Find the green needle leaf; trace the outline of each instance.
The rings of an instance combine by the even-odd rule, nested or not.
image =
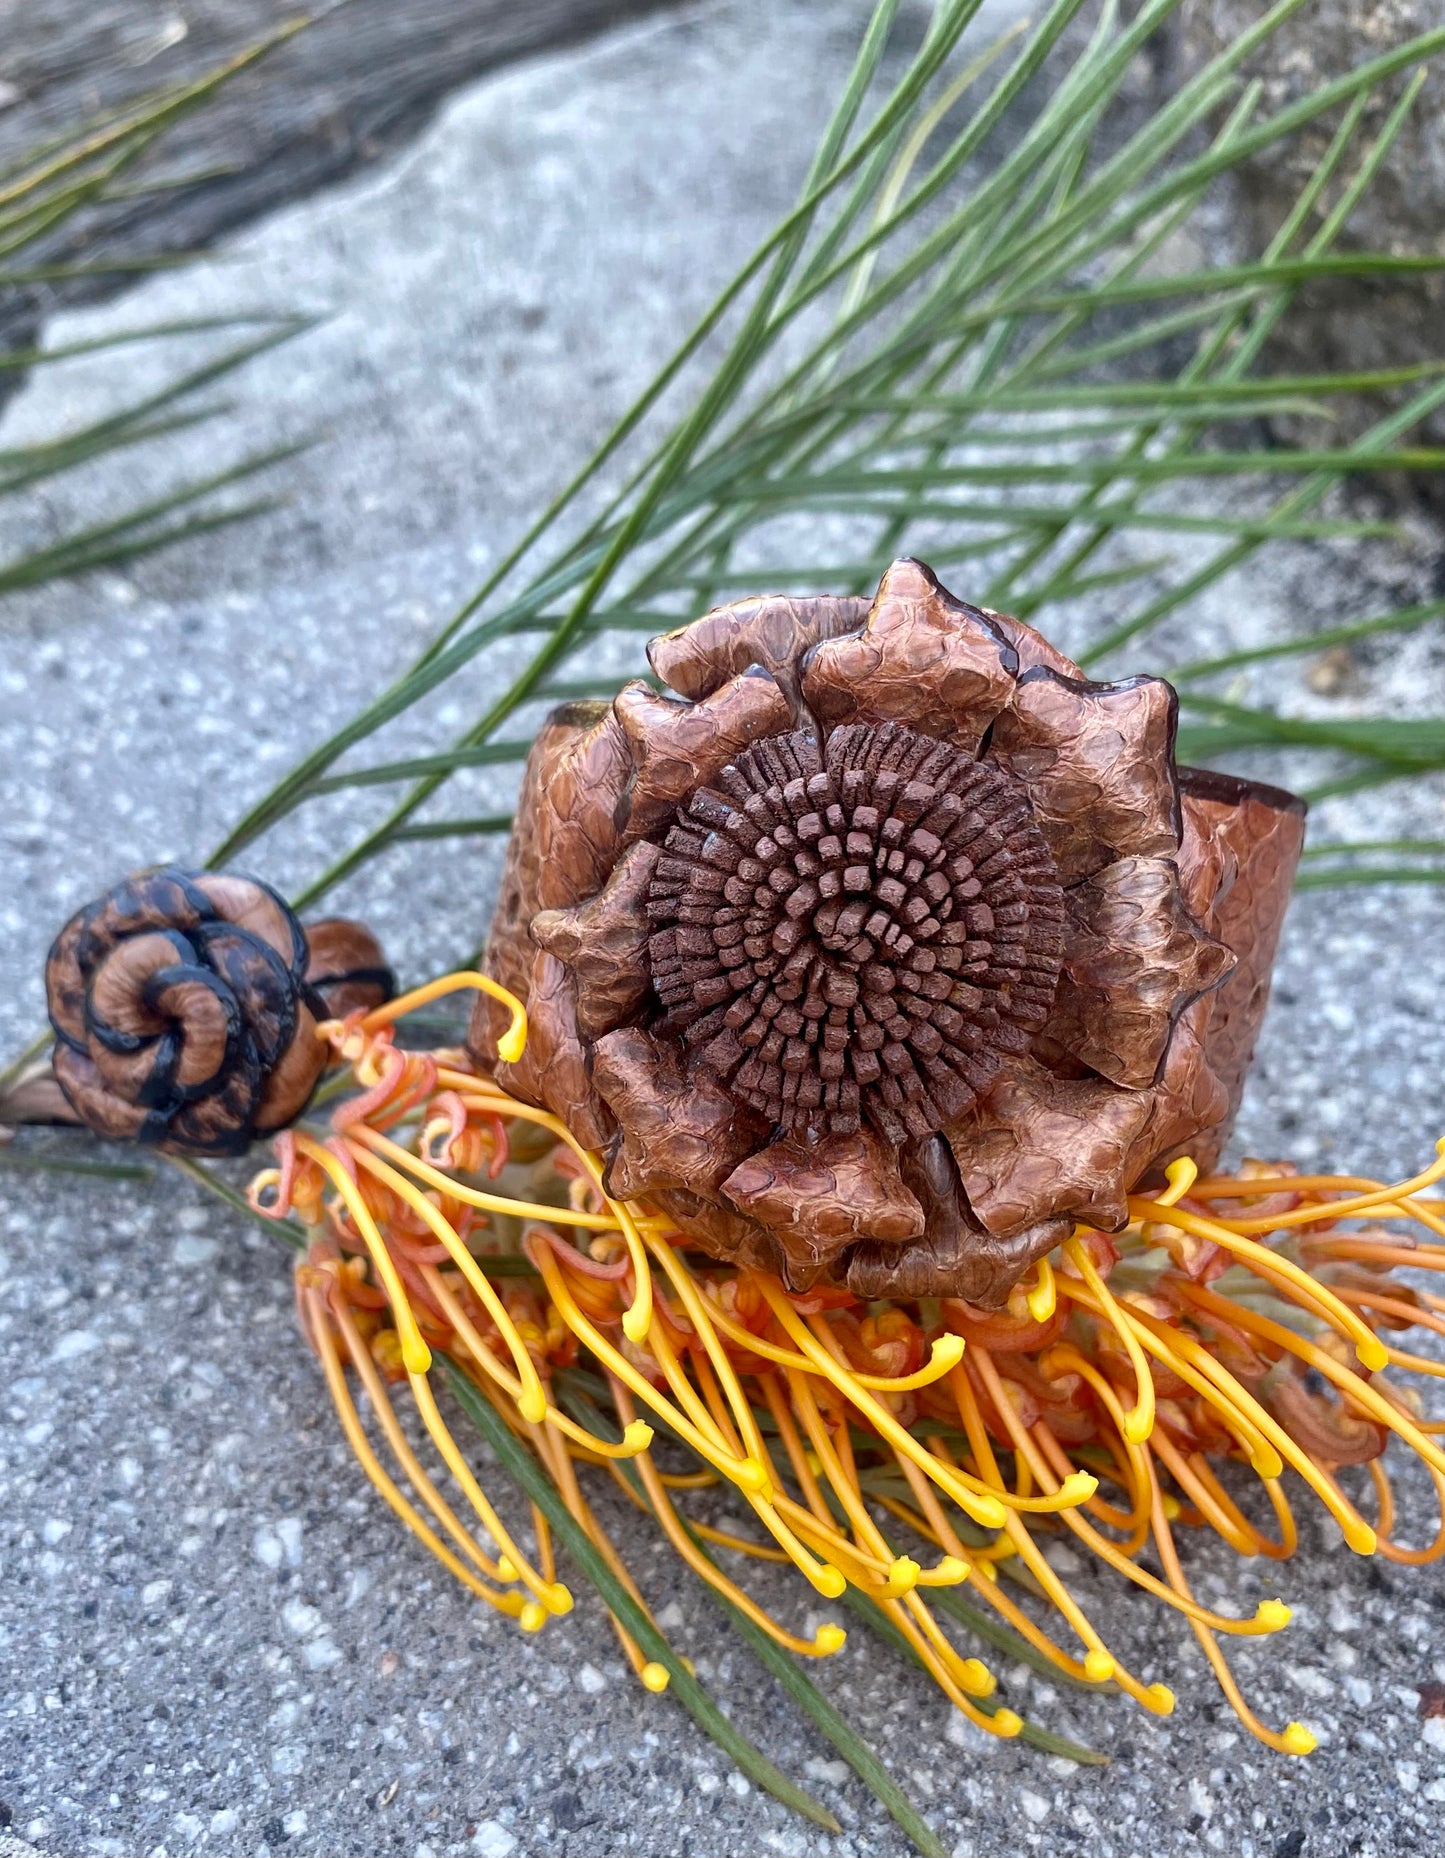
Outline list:
[[[871,1748],[814,1685],[799,1664],[726,1597],[697,1576],[710,1601],[717,1606],[763,1664],[838,1751],[927,1858],[946,1858],[945,1849]],[[572,1387],[564,1398],[567,1406],[596,1436],[620,1440],[621,1430],[584,1392]],[[615,1465],[644,1507],[651,1508],[640,1480],[625,1460]],[[698,1553],[713,1566],[717,1564],[708,1547],[682,1519]]]
[[[947,1858],[946,1850],[873,1750],[815,1686],[796,1662],[732,1603],[706,1584],[700,1582],[753,1652],[855,1772],[926,1858]],[[702,1543],[694,1536],[697,1547],[709,1561],[713,1560]]]
[[[1040,1728],[1024,1718],[1019,1733],[1019,1739],[1047,1754],[1060,1756],[1083,1766],[1108,1766],[1110,1757],[1098,1751]],[[877,1634],[907,1658],[921,1663],[909,1642],[892,1624],[872,1600],[850,1585],[840,1599]],[[973,1699],[976,1708],[985,1715],[994,1715],[1003,1705],[995,1698]],[[1050,1666],[1051,1676],[1056,1674]]]
[[[450,1361],[443,1360],[446,1378],[459,1403],[492,1448],[503,1467],[541,1511],[575,1563],[596,1588],[604,1602],[649,1657],[669,1671],[670,1688],[699,1725],[749,1779],[828,1832],[841,1833],[841,1825],[829,1811],[769,1761],[733,1726],[648,1616],[630,1596],[566,1508],[560,1496],[535,1458],[520,1444],[488,1401]]]
[[[85,1176],[115,1180],[143,1181],[153,1178],[153,1170],[139,1162],[108,1162],[82,1156],[73,1156],[16,1148],[10,1143],[0,1141],[0,1168],[21,1172],[39,1172]]]

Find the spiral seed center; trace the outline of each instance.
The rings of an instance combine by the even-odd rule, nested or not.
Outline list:
[[[683,1039],[691,1065],[783,1129],[852,1133],[866,1120],[894,1143],[941,1128],[995,1081],[1010,1054],[1023,1054],[1054,1000],[1061,960],[1063,909],[1056,869],[1020,783],[1000,770],[898,724],[840,727],[822,750],[805,731],[755,744],[679,811],[651,880],[648,903],[652,984],[663,1009],[657,1030]]]

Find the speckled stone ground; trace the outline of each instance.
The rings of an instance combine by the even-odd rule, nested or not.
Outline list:
[[[472,1604],[384,1516],[328,1419],[318,1373],[296,1337],[283,1252],[169,1173],[144,1186],[0,1175],[0,1823],[0,1834],[54,1854],[428,1854],[895,1855],[906,1843],[649,1541],[619,1516],[640,1582],[736,1718],[838,1813],[842,1836],[820,1836],[742,1782],[674,1705],[635,1689],[593,1604],[528,1640]],[[38,1020],[38,967],[55,924],[129,865],[197,853],[301,750],[407,656],[599,432],[789,196],[863,14],[859,5],[717,5],[504,75],[462,96],[387,174],[286,211],[245,236],[221,265],[151,283],[115,307],[70,318],[54,338],[245,302],[327,308],[332,320],[237,383],[236,442],[330,425],[331,441],[287,468],[291,504],[261,525],[0,610],[0,1045],[14,1046]],[[1264,1714],[1307,1717],[1325,1746],[1308,1765],[1276,1760],[1241,1734],[1187,1637],[1148,1602],[1060,1559],[1141,1677],[1175,1683],[1181,1707],[1167,1722],[1001,1670],[1009,1701],[1110,1754],[1108,1770],[1084,1770],[980,1737],[861,1633],[819,1681],[880,1748],[958,1858],[1037,1852],[1123,1858],[1216,1851],[1234,1858],[1384,1858],[1440,1850],[1445,1824],[1445,1733],[1417,1713],[1421,1684],[1445,1681],[1445,1596],[1439,1576],[1357,1560],[1311,1517],[1299,1560],[1283,1571],[1192,1543],[1192,1573],[1207,1599],[1285,1594],[1297,1610],[1287,1634],[1235,1660]],[[1242,1149],[1390,1173],[1418,1164],[1439,1132],[1445,906],[1431,891],[1309,894],[1292,910],[1273,1008],[1240,1127]],[[1298,549],[1246,586],[1224,585],[1190,621],[1200,651],[1409,599],[1436,572],[1441,540],[1423,529],[1396,550]],[[389,863],[354,890],[409,977],[459,954],[484,925],[495,866],[486,854],[435,849]],[[1299,709],[1441,710],[1445,685],[1438,639],[1362,657],[1351,694],[1328,700],[1288,676],[1277,694]],[[78,365],[43,376],[9,409],[0,444],[102,405],[110,384]],[[1329,806],[1323,832],[1441,835],[1440,787]],[[309,815],[257,857],[283,883],[316,864],[343,813]],[[135,455],[115,477],[56,491],[100,508],[156,466]],[[462,806],[485,811],[500,794],[478,778]],[[1401,1489],[1429,1518],[1429,1484],[1406,1476]],[[37,534],[65,512],[54,502],[26,512]],[[794,1606],[769,1570],[760,1592]]]

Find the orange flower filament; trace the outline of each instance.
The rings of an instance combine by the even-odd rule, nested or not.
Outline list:
[[[284,1133],[249,1197],[259,1212],[296,1215],[313,1234],[296,1279],[300,1312],[349,1443],[384,1501],[463,1584],[530,1632],[571,1607],[541,1512],[514,1527],[493,1507],[442,1415],[430,1385],[438,1355],[466,1374],[546,1469],[572,1516],[645,1612],[645,1602],[586,1498],[586,1479],[609,1473],[696,1573],[785,1649],[812,1657],[839,1653],[846,1635],[834,1624],[803,1633],[774,1618],[714,1561],[709,1544],[796,1567],[809,1593],[868,1602],[967,1717],[991,1735],[1018,1735],[1021,1719],[993,1699],[993,1674],[955,1643],[955,1590],[1070,1679],[1116,1685],[1153,1714],[1174,1708],[1169,1687],[1140,1680],[1052,1566],[1044,1545],[1063,1536],[1182,1616],[1246,1727],[1279,1752],[1308,1754],[1316,1739],[1302,1723],[1267,1728],[1239,1694],[1220,1641],[1283,1630],[1290,1609],[1275,1599],[1238,1618],[1195,1601],[1178,1528],[1210,1528],[1244,1557],[1288,1558],[1298,1539],[1286,1469],[1327,1507],[1352,1550],[1419,1565],[1445,1555],[1445,1425],[1425,1419],[1410,1377],[1440,1378],[1445,1366],[1399,1343],[1408,1330],[1445,1335],[1445,1302],[1393,1275],[1398,1266],[1445,1270],[1445,1204],[1421,1197],[1445,1175],[1445,1142],[1433,1166],[1397,1186],[1246,1163],[1236,1175],[1200,1180],[1188,1161],[1173,1164],[1166,1192],[1129,1199],[1130,1225],[1112,1236],[1080,1227],[994,1312],[950,1298],[868,1305],[836,1287],[791,1296],[777,1278],[700,1257],[654,1204],[609,1197],[601,1163],[553,1115],[514,1100],[459,1050],[406,1051],[394,1042],[396,1017],[446,992],[482,987],[514,1012],[508,1056],[520,1054],[526,1016],[494,981],[468,973],[446,977],[387,1006],[319,1029],[345,1075],[327,1126]],[[1424,1462],[1442,1499],[1440,1527],[1423,1546],[1398,1543],[1388,1454],[1404,1450]],[[403,1387],[466,1505],[454,1507],[410,1445],[393,1401]],[[701,1488],[733,1497],[735,1523],[693,1519],[685,1500]],[[628,1660],[650,1691],[669,1678],[615,1621]],[[351,1389],[365,1391],[369,1428]]]

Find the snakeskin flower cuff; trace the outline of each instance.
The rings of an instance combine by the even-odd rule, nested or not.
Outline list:
[[[1180,1152],[1212,1166],[1237,1108],[1303,833],[1303,803],[1275,789],[1175,766],[1176,694],[1157,677],[1096,683],[1024,623],[953,598],[921,563],[904,559],[889,569],[874,599],[757,597],[724,607],[650,644],[651,666],[676,697],[633,682],[610,704],[569,704],[545,722],[528,761],[487,955],[488,972],[526,1002],[532,1032],[521,1060],[498,1063],[496,1007],[479,1001],[471,1044],[509,1090],[560,1115],[583,1142],[606,1152],[609,1192],[651,1202],[711,1255],[776,1270],[794,1290],[833,1284],[864,1298],[948,1295],[997,1306],[1026,1268],[1080,1222],[1108,1232],[1125,1224],[1127,1190]]]

